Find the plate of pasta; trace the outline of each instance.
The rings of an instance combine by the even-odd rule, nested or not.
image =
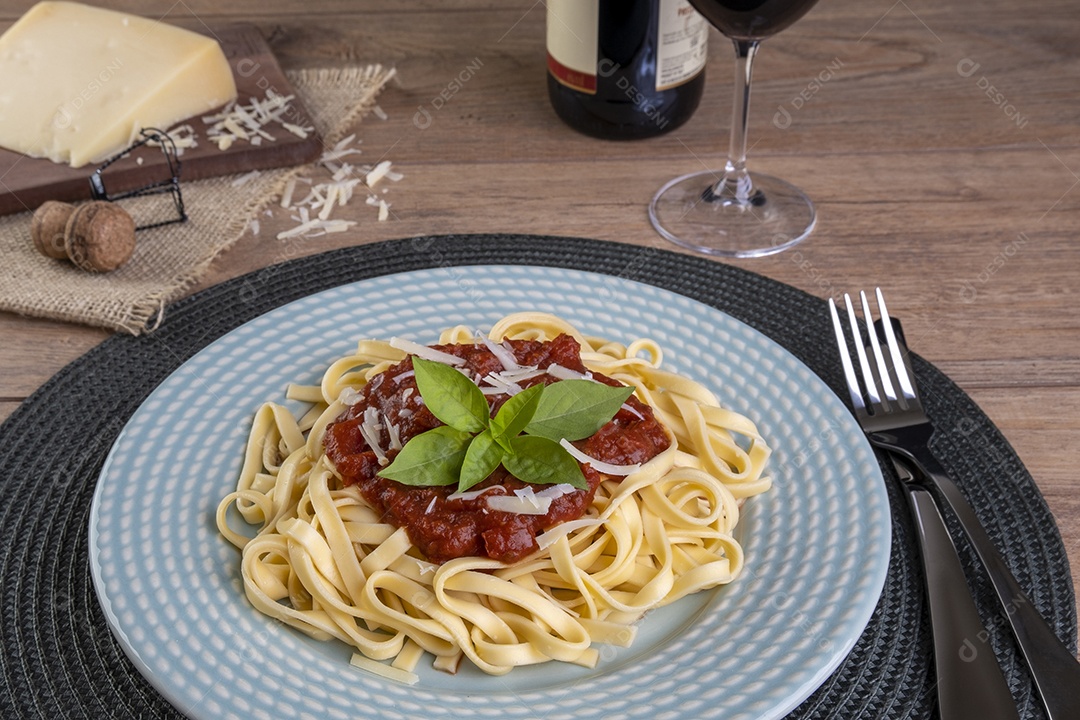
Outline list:
[[[210,344],[168,377],[129,420],[103,466],[90,514],[90,557],[95,588],[111,628],[133,663],[168,700],[190,717],[531,718],[547,716],[753,718],[781,717],[809,695],[843,660],[868,622],[884,583],[890,547],[888,499],[875,456],[843,403],[802,363],[773,341],[724,313],[670,291],[605,275],[556,268],[490,265],[426,270],[369,279],[312,295],[262,315]]]

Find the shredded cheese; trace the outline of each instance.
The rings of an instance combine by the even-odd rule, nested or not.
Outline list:
[[[482,379],[501,393],[513,396],[523,391],[523,388],[518,384],[514,382],[506,380],[494,373],[490,373]]]
[[[315,131],[313,126],[301,126],[287,122],[283,118],[294,112],[290,102],[294,99],[293,95],[283,96],[269,88],[264,98],[253,97],[247,105],[232,101],[218,114],[202,117],[203,122],[207,125],[207,138],[218,146],[219,150],[225,151],[238,141],[243,141],[255,145],[261,144],[263,140],[275,142],[276,137],[263,128],[274,122],[295,135],[305,138]]]
[[[353,388],[346,386],[340,391],[338,399],[339,401],[348,406],[354,406],[363,400],[364,396]]]
[[[476,335],[487,348],[500,362],[506,371],[512,371],[519,370],[523,367],[517,362],[515,357],[512,352],[505,347],[494,342],[485,335],[481,333],[476,333]]]
[[[364,180],[366,185],[370,188],[375,186],[380,180],[384,178],[391,168],[391,161],[384,160],[379,163],[367,173]]]
[[[576,492],[577,490],[574,486],[565,483],[561,483],[547,488],[535,494],[539,497],[545,497],[550,498],[553,500],[559,497]]]
[[[400,429],[395,425],[387,420],[386,426],[389,437],[389,448],[393,450],[401,450],[403,446],[400,437]]]
[[[232,187],[240,187],[246,184],[250,181],[258,177],[262,174],[260,170],[253,170],[238,177],[231,183]]]
[[[392,337],[388,343],[395,348],[424,359],[454,366],[461,365],[465,363],[464,359],[451,354],[439,351],[403,338],[396,337]]]
[[[383,160],[374,166],[353,164],[352,156],[362,154],[361,150],[353,145],[361,142],[352,134],[340,140],[331,148],[324,151],[317,162],[318,169],[329,174],[329,178],[319,181],[302,177],[289,178],[283,191],[280,206],[298,213],[299,217],[294,216],[297,226],[278,234],[277,238],[315,237],[331,233],[344,232],[356,225],[355,221],[332,220],[332,215],[336,208],[347,206],[359,191],[367,190],[366,204],[377,209],[377,220],[381,222],[390,219],[392,204],[374,194],[372,187],[384,179],[396,182],[405,177],[391,169],[391,161]],[[241,132],[250,134],[251,127],[260,121],[250,113],[230,115],[229,126],[236,125]],[[231,143],[240,137],[231,131],[225,135],[216,134],[211,137],[217,141]],[[314,130],[282,122],[285,129],[297,135]],[[301,198],[295,190],[300,182],[310,185],[306,193]],[[309,215],[314,215],[324,223],[312,223]]]
[[[546,370],[547,374],[561,380],[572,379],[580,379],[589,380],[595,382],[599,382],[593,377],[591,372],[581,373],[562,366],[552,362]]]
[[[288,180],[284,189],[280,205],[283,208],[289,208],[291,205],[294,192],[295,192],[297,181],[295,177],[290,177]]]
[[[498,489],[505,493],[507,489],[503,486],[499,485],[494,485],[483,489],[472,491],[460,492],[456,492],[450,495],[445,499],[449,500],[472,500],[490,491]]]
[[[365,409],[363,421],[359,428],[362,436],[376,456],[378,463],[384,466],[389,462],[380,442],[380,432],[383,427],[378,421],[378,411],[373,407],[369,407]]]
[[[487,504],[490,509],[514,514],[533,515],[544,515],[549,511],[552,501],[550,497],[541,497],[535,494],[515,495],[509,496],[503,495],[493,496],[487,499]]]
[[[569,441],[564,438],[560,441],[560,445],[576,459],[583,464],[588,464],[599,472],[613,476],[626,476],[636,471],[640,468],[640,464],[624,465],[615,465],[598,460],[586,454],[577,448]]]
[[[321,231],[320,234],[335,233],[343,232],[356,225],[357,221],[349,221],[338,219],[333,220],[316,219],[304,221],[299,225],[289,230],[283,231],[277,234],[277,239],[287,239],[304,235],[309,235],[316,231]]]
[[[165,133],[171,140],[176,150],[176,157],[182,156],[185,149],[192,149],[198,147],[197,136],[193,126],[189,124],[184,124],[170,129]],[[159,147],[160,143],[156,140],[152,139],[147,141],[147,145],[151,147]]]

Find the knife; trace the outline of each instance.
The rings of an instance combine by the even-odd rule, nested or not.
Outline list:
[[[978,613],[954,544],[932,494],[918,483],[915,474],[897,456],[890,453],[890,457],[905,490],[916,528],[924,574],[932,629],[940,720],[1010,720],[1018,718],[1016,705],[992,649],[985,641],[988,635]]]

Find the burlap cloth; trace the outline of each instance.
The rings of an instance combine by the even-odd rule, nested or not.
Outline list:
[[[202,277],[215,257],[235,243],[267,202],[280,192],[287,178],[305,168],[286,168],[266,171],[236,187],[236,175],[183,183],[184,201],[190,218],[188,222],[140,231],[134,256],[122,267],[110,273],[96,274],[84,272],[67,263],[44,257],[35,250],[30,235],[30,212],[0,218],[0,310],[109,328],[139,335],[160,324],[166,304],[177,298]],[[333,144],[374,106],[375,98],[395,73],[379,65],[360,67],[290,71],[286,75],[305,104],[325,144]],[[144,204],[161,202],[160,198],[124,202],[137,218]]]

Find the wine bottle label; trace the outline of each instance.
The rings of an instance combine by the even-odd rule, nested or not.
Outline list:
[[[664,90],[680,85],[695,77],[705,66],[707,53],[708,23],[686,0],[659,0],[659,16],[656,90]]]
[[[561,83],[575,90],[589,94],[596,94],[597,78],[599,11],[599,0],[547,0],[547,58],[549,73]]]

